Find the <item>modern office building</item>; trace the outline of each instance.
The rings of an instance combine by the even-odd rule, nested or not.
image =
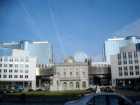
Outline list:
[[[17,64],[19,65],[22,63],[23,63],[23,74],[23,78],[20,79],[20,81],[25,81],[24,79],[26,79],[26,81],[31,81],[36,81],[36,83],[39,83],[40,80],[38,79],[42,79],[42,75],[45,77],[45,80],[42,81],[48,81],[48,79],[46,79],[48,75],[49,74],[44,74],[47,73],[51,73],[47,71],[50,66],[52,66],[53,60],[53,58],[52,45],[46,41],[19,41],[17,42],[9,42],[11,43],[1,42],[0,45],[0,57],[2,58],[6,58],[11,59],[9,58],[17,59],[21,59],[21,58],[25,60],[27,58],[28,58],[30,62],[28,62],[29,67],[33,67],[31,68],[29,68],[29,75],[24,78],[24,72],[25,71],[27,71],[24,69],[24,65],[26,65],[26,62],[20,62],[19,60],[19,64],[18,64],[16,60],[14,63],[14,61],[10,63],[11,62],[2,62],[3,64],[1,65],[9,65],[9,63],[13,65]],[[19,73],[21,74],[17,74],[17,77],[12,79],[11,80],[15,81],[19,79],[21,77],[18,75],[22,75],[22,73],[20,73],[20,69],[22,69],[22,68],[17,69],[15,70]],[[5,69],[7,69],[7,73],[9,73],[8,70],[10,69],[12,69],[7,66],[8,68]],[[0,81],[4,81],[3,80],[3,76],[4,74],[0,74],[2,75],[2,80],[0,80]],[[8,78],[6,79],[4,79],[5,80],[7,81],[11,79]],[[2,72],[5,68],[1,68],[2,70]],[[7,76],[8,77],[9,75],[10,74],[6,74]],[[31,76],[31,72],[32,74],[34,76]],[[16,74],[11,74],[13,75],[12,77]],[[14,69],[16,68],[11,68]],[[32,79],[35,78],[34,80]],[[41,73],[45,73],[43,74]]]
[[[140,88],[140,43],[136,43],[130,42],[132,43],[128,43],[125,47],[121,47],[118,53],[116,54],[111,56],[111,67],[112,81],[112,85],[117,87],[120,88],[130,88],[132,89],[137,88],[138,85]]]
[[[16,49],[13,50],[11,50],[12,54],[13,55],[7,56],[0,56],[0,88],[3,89],[14,89],[12,88],[16,89],[20,88],[29,89],[36,89],[36,58],[30,57],[23,54],[26,53],[22,50]],[[4,48],[2,49],[5,51],[7,50],[10,51],[10,49]]]
[[[111,81],[111,65],[109,63],[105,62],[92,62],[90,66],[89,64],[89,73],[88,71],[89,75],[89,81],[90,85],[110,85]]]
[[[116,37],[109,39],[108,38],[105,42],[104,47],[104,55],[105,59],[109,64],[110,62],[110,56],[113,55],[117,54],[120,50],[120,48],[128,45],[128,44],[132,42],[133,43],[140,43],[140,37],[136,36],[127,36],[129,37],[121,38]]]
[[[77,62],[74,60],[75,59],[71,57],[67,59],[63,62],[65,63],[59,64],[55,64],[54,72],[55,72],[53,76],[52,75],[52,80],[50,90],[52,91],[56,91],[71,90],[83,90],[88,88],[89,87],[88,72],[88,64],[86,63],[81,62]]]
[[[12,51],[11,53],[11,49],[19,49],[24,50],[25,54],[32,57],[36,57],[37,59],[37,66],[41,68],[45,67],[49,64],[52,64],[53,60],[53,56],[52,45],[46,41],[28,41],[25,40],[17,42],[12,42],[8,43],[2,42],[0,44],[0,56],[7,55],[11,55]],[[6,49],[1,49],[3,48],[8,48]]]

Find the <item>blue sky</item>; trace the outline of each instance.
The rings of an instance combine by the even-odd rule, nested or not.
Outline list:
[[[140,0],[0,0],[0,41],[6,41],[29,40],[47,40],[52,43],[54,47],[55,55],[56,59],[60,59],[65,56],[72,55],[77,52],[86,52],[89,56],[98,57],[102,56],[103,46],[105,40],[113,36],[120,36],[117,32],[122,32],[122,30],[129,31],[129,28],[133,28],[131,25],[135,22],[136,26],[139,27],[140,22],[137,23],[140,17]],[[126,36],[130,34],[122,34],[121,36]],[[136,28],[137,30],[131,30],[136,31],[140,28]],[[125,27],[129,26],[128,29]]]

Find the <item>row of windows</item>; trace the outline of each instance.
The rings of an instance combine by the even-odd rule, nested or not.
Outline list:
[[[127,61],[126,59],[122,61],[120,60],[118,60],[118,65],[120,65],[125,64],[123,65],[128,64],[138,64],[139,60],[138,62],[138,59],[135,59],[134,61],[131,59],[130,59]]]
[[[26,59],[20,58],[21,59],[17,58],[8,58],[4,57],[6,58],[0,58],[0,62],[4,62],[2,61],[6,62],[10,61],[8,62],[14,62],[12,61],[17,62],[29,62],[29,59],[27,57]]]
[[[134,69],[135,67],[135,74],[138,75],[139,75],[139,66],[138,65],[134,67],[132,66],[129,66],[129,75],[132,76],[134,75]],[[128,67],[126,66],[124,67],[123,68],[124,72],[124,76],[128,76]],[[122,67],[120,67],[118,68],[119,74],[119,76],[122,76],[123,74]]]
[[[67,72],[63,72],[64,77],[65,76],[69,74]],[[73,72],[69,72],[70,77],[71,76],[75,74]],[[79,72],[76,72],[76,76],[79,76]],[[86,77],[86,73],[85,72],[82,73],[84,77],[85,75]],[[57,75],[60,76],[60,72],[57,72]]]
[[[128,59],[126,58],[132,59],[133,57],[136,58],[138,57],[136,50],[135,52],[125,52],[118,54],[118,59],[124,58],[122,59]]]
[[[29,65],[27,64],[23,65],[25,64],[0,64],[0,67],[13,67],[18,68],[19,67],[24,68],[22,67],[29,68]]]
[[[74,87],[74,83],[72,82],[69,83],[69,84],[66,82],[63,83],[63,88],[66,89],[69,87],[72,88]],[[82,88],[86,88],[87,86],[86,87],[86,82],[84,80],[82,83]],[[76,82],[76,88],[80,88],[80,83],[78,82]],[[57,80],[57,85],[59,85],[58,82]]]
[[[8,69],[10,70],[4,69],[0,69],[0,74],[2,72],[7,73],[7,72],[11,73],[15,72],[13,73],[19,73],[17,72],[24,73],[22,72],[28,73],[29,71],[30,70],[26,70],[22,71],[24,70],[20,70],[14,69],[16,70]]]
[[[22,76],[24,75],[0,75],[0,78],[3,78],[1,77],[6,78],[28,78],[28,75]]]

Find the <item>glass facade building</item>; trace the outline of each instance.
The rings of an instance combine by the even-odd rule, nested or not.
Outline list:
[[[46,41],[27,41],[23,40],[25,41],[14,42],[8,43],[0,43],[0,56],[11,56],[12,54],[12,50],[15,49],[19,49],[24,50],[26,56],[35,57],[37,58],[37,64],[45,64],[45,65],[53,62],[53,56],[52,45]]]
[[[110,62],[110,57],[111,55],[115,55],[115,54],[119,53],[121,47],[124,47],[131,43],[137,44],[140,43],[140,37],[136,36],[129,36],[125,38],[114,38],[106,40],[104,46],[105,47],[104,50],[104,55],[105,59],[109,64]]]

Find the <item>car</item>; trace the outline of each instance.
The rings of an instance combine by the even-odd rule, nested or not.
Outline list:
[[[84,96],[77,100],[67,102],[63,105],[134,105],[136,104],[132,102],[132,101],[121,95],[116,93],[90,93],[92,94],[88,94]]]

